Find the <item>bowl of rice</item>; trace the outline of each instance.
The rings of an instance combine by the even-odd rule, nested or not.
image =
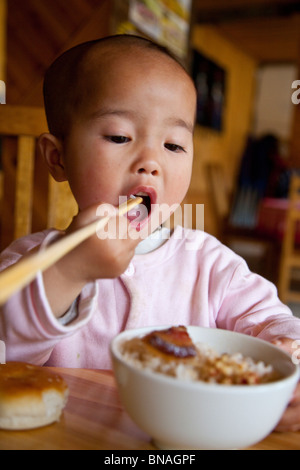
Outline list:
[[[240,449],[247,448],[262,440],[275,428],[288,404],[299,379],[299,368],[287,353],[267,342],[244,334],[218,329],[214,329],[191,326],[159,326],[125,331],[114,338],[111,344],[111,352],[114,374],[123,406],[133,421],[152,438],[153,443],[159,449],[180,450],[191,450],[202,449],[211,450]]]

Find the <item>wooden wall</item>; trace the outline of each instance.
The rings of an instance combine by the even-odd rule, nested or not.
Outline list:
[[[107,35],[110,31],[111,0],[7,0],[0,0],[0,25],[2,19],[6,27],[6,42],[5,47],[7,60],[5,65],[6,75],[7,104],[28,107],[43,107],[42,84],[45,71],[57,56],[67,49],[79,43]],[[51,178],[48,184],[48,170],[37,152],[35,157],[34,172],[34,191],[32,203],[32,231],[38,231],[47,227],[50,219],[53,227],[64,229],[78,209],[67,183],[55,183]],[[3,187],[11,189],[9,199],[8,193],[4,192],[4,203],[13,213],[15,206],[14,193],[12,184],[16,173],[16,153],[14,149],[9,158],[11,173],[5,172],[4,184],[2,181],[3,174],[0,170],[0,210],[1,208],[1,191]],[[3,239],[9,240],[12,229],[6,220],[4,225],[0,215],[0,227],[4,234]],[[56,210],[48,215],[49,203],[49,198],[57,201],[55,206]],[[4,15],[5,1],[7,1],[7,21]],[[2,38],[0,29],[0,52]]]
[[[195,164],[194,171],[195,177],[192,181],[192,190],[206,190],[205,178],[201,177],[202,173],[201,168],[205,162],[218,162],[223,166],[230,185],[232,187],[241,156],[252,122],[253,102],[255,87],[255,78],[256,64],[254,60],[242,52],[234,45],[221,36],[214,27],[206,26],[195,28],[193,36],[193,47],[198,50],[225,69],[227,73],[225,99],[224,129],[221,133],[198,126],[196,130],[195,141]]]
[[[42,106],[42,79],[45,69],[59,53],[79,42],[109,34],[113,0],[72,0],[72,8],[69,7],[69,1],[55,0],[6,0],[8,9],[7,32],[7,42],[8,60],[6,69],[7,75],[7,102],[13,105]],[[217,163],[222,169],[229,194],[233,191],[235,180],[244,146],[252,124],[252,114],[254,101],[256,61],[236,37],[237,33],[236,28],[231,42],[228,27],[218,27],[199,25],[194,27],[192,38],[192,46],[226,69],[228,78],[226,90],[225,127],[221,134],[198,126],[195,135],[195,155],[193,175],[187,199],[189,203],[205,203],[205,230],[218,235],[218,224],[212,206],[211,195],[205,168],[207,163]],[[300,160],[300,104],[295,109],[294,129],[292,138],[295,159]],[[0,0],[0,22],[4,18],[5,0]],[[0,26],[0,50],[4,39],[3,30]],[[251,26],[251,34],[256,34],[255,29]],[[299,45],[299,72],[300,70],[300,43]],[[252,35],[248,42],[253,44]],[[1,55],[0,53],[0,74],[1,72]]]
[[[43,106],[42,87],[43,78],[45,71],[55,58],[64,51],[79,43],[108,35],[110,28],[111,0],[8,0],[7,5],[7,103],[11,104],[31,106]]]
[[[0,0],[0,80],[4,80],[5,82],[6,74],[6,0]]]
[[[224,119],[224,129],[220,133],[203,127],[197,126],[195,134],[195,152],[193,173],[190,190],[187,199],[188,201],[205,204],[205,230],[219,236],[218,223],[214,216],[212,197],[208,183],[206,168],[207,164],[216,164],[221,167],[227,187],[228,194],[225,187],[221,188],[226,194],[220,194],[221,198],[230,194],[233,190],[242,152],[251,127],[254,98],[256,62],[249,56],[244,53],[235,45],[219,34],[216,28],[211,26],[196,26],[193,31],[192,42],[193,47],[218,64],[227,71],[226,92],[226,99]]]

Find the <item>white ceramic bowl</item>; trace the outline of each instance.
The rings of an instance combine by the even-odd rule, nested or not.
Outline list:
[[[188,331],[193,341],[205,343],[220,353],[226,352],[230,354],[238,352],[257,360],[273,365],[283,378],[275,382],[256,386],[223,385],[198,382],[189,382],[144,370],[140,370],[125,362],[119,350],[120,343],[135,336],[142,336],[148,332],[169,326],[124,331],[111,342],[111,353],[114,371],[121,399],[124,407],[134,422],[153,439],[155,445],[161,449],[241,449],[251,446],[265,438],[274,428],[279,421],[290,399],[299,378],[299,367],[295,365],[287,354],[278,348],[262,340],[230,331],[197,327],[188,327]]]

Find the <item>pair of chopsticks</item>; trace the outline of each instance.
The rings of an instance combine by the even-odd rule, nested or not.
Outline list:
[[[106,226],[111,217],[107,216],[97,220],[78,230],[62,238],[43,250],[30,255],[4,271],[0,275],[0,306],[8,300],[10,296],[30,283],[36,276],[38,272],[44,271],[84,241]],[[121,216],[127,213],[134,207],[142,202],[142,198],[138,197],[130,199],[119,206],[118,214]]]

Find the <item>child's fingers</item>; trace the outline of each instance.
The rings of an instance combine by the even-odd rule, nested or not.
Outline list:
[[[298,383],[291,400],[286,410],[277,426],[275,430],[279,432],[294,432],[300,430],[300,383]],[[273,340],[273,344],[279,347],[288,353],[292,355],[294,351],[293,345],[294,341],[288,338],[281,338],[274,341]]]
[[[299,402],[297,406],[292,405],[289,405],[284,414],[281,420],[277,426],[275,430],[278,432],[292,432],[299,431],[300,429],[300,405]]]
[[[98,205],[94,205],[82,211],[80,210],[73,218],[70,225],[69,226],[66,230],[66,234],[71,233],[87,225],[92,222],[92,221],[97,219],[96,213]]]
[[[106,203],[99,203],[93,205],[82,211],[79,211],[77,215],[73,219],[66,232],[69,233],[87,225],[96,220],[99,219],[99,225],[96,232],[99,239],[125,239],[129,237],[125,235],[128,233],[129,222],[125,214],[124,216],[119,216],[117,208],[110,204]],[[104,226],[102,223],[103,219],[108,219]]]
[[[299,383],[295,390],[293,397],[282,418],[276,428],[276,431],[281,432],[292,432],[300,430],[300,385]]]
[[[300,382],[299,382],[293,394],[293,396],[290,403],[291,405],[295,405],[299,404],[300,407]]]
[[[287,338],[281,338],[273,341],[272,342],[274,345],[282,349],[288,353],[292,355],[294,351],[293,344],[294,344],[294,340]]]

